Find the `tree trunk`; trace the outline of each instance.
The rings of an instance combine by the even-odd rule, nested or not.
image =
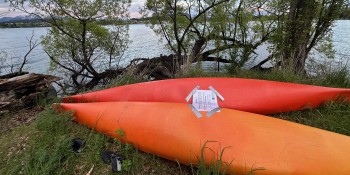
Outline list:
[[[305,74],[305,63],[308,55],[307,48],[307,43],[303,43],[305,44],[302,44],[296,49],[294,54],[295,54],[294,59],[295,61],[293,70],[299,73]]]
[[[308,54],[308,43],[311,37],[312,20],[313,20],[315,13],[315,9],[313,9],[317,7],[315,0],[307,0],[309,1],[301,0],[291,0],[290,5],[288,20],[286,24],[285,29],[287,35],[285,40],[284,47],[283,65],[287,67],[292,67],[295,72],[301,73],[305,73],[305,62],[307,58]]]
[[[203,47],[206,42],[207,41],[203,38],[199,38],[201,39],[196,40],[194,46],[192,50],[192,60],[190,61],[194,62],[198,62],[201,56],[201,52]]]

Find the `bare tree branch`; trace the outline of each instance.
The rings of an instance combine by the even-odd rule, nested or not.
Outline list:
[[[23,70],[24,65],[26,64],[28,60],[28,56],[34,49],[40,45],[40,42],[39,44],[38,40],[33,41],[34,33],[34,31],[32,31],[32,34],[30,38],[27,38],[27,40],[29,44],[29,49],[24,56],[23,59],[22,63],[18,70],[18,74],[21,74]]]

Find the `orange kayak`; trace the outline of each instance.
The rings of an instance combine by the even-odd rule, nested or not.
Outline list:
[[[197,85],[202,90],[208,90],[211,85],[225,100],[218,100],[219,107],[233,109],[262,114],[268,114],[292,111],[316,107],[329,100],[335,100],[341,97],[350,98],[350,89],[343,89],[288,83],[262,80],[231,78],[188,78],[186,79],[176,79],[148,82],[117,87],[63,98],[63,102],[104,102],[121,101],[144,102],[165,102],[184,103],[191,103],[191,100],[187,102],[186,98],[194,89]]]
[[[349,174],[350,170],[349,162],[350,158],[350,137],[307,126],[278,119],[245,112],[228,109],[223,109],[210,117],[204,116],[198,119],[188,105],[179,103],[139,102],[103,102],[99,103],[65,103],[59,104],[63,109],[69,111],[73,109],[76,121],[97,131],[120,139],[133,145],[144,152],[151,153],[167,159],[180,162],[184,164],[197,163],[202,157],[208,165],[219,159],[221,150],[224,150],[222,158],[223,164],[222,171],[228,173],[243,174],[253,169],[265,169],[256,171],[256,174],[309,175]],[[125,136],[121,138],[115,133],[119,130],[124,131]],[[206,146],[202,155],[201,148]]]

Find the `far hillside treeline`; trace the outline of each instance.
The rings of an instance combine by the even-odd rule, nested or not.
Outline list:
[[[50,27],[50,25],[40,19],[26,19],[22,20],[13,20],[2,22],[0,22],[0,28],[22,28],[41,27]],[[146,23],[144,22],[150,19],[148,18],[130,18],[132,19],[121,21],[120,23],[121,25],[126,24],[139,24]],[[99,20],[95,21],[99,24],[104,25],[110,25],[115,24],[114,21],[111,21],[107,19],[102,19],[104,20]]]
[[[21,28],[40,27],[49,27],[50,25],[40,19],[25,19],[21,20],[11,20],[3,22],[0,22],[0,28]],[[131,19],[123,21],[124,22],[120,24],[139,24],[146,23],[148,22],[145,22],[150,20],[150,18],[131,18]],[[350,20],[350,7],[346,8],[345,8],[339,13],[338,20]],[[97,22],[102,25],[109,25],[114,24],[114,22],[107,19],[102,19],[104,20],[98,20]]]
[[[23,28],[42,27],[49,27],[51,26],[47,23],[39,19],[26,19],[24,20],[12,20],[4,22],[0,22],[0,28]],[[121,25],[126,24],[143,24],[150,20],[150,18],[132,18],[128,20],[126,20],[120,23]],[[338,20],[350,20],[350,8],[346,8],[348,9],[344,9],[339,15]],[[102,25],[110,25],[114,24],[114,22],[107,19],[103,20],[98,20],[97,22]]]

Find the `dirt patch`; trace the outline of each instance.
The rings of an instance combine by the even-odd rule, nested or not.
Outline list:
[[[0,132],[1,134],[12,131],[15,128],[19,126],[26,125],[28,125],[36,119],[36,114],[37,114],[42,111],[43,111],[43,108],[39,106],[37,106],[29,109],[25,109],[14,112],[11,112],[7,114],[0,115]]]

